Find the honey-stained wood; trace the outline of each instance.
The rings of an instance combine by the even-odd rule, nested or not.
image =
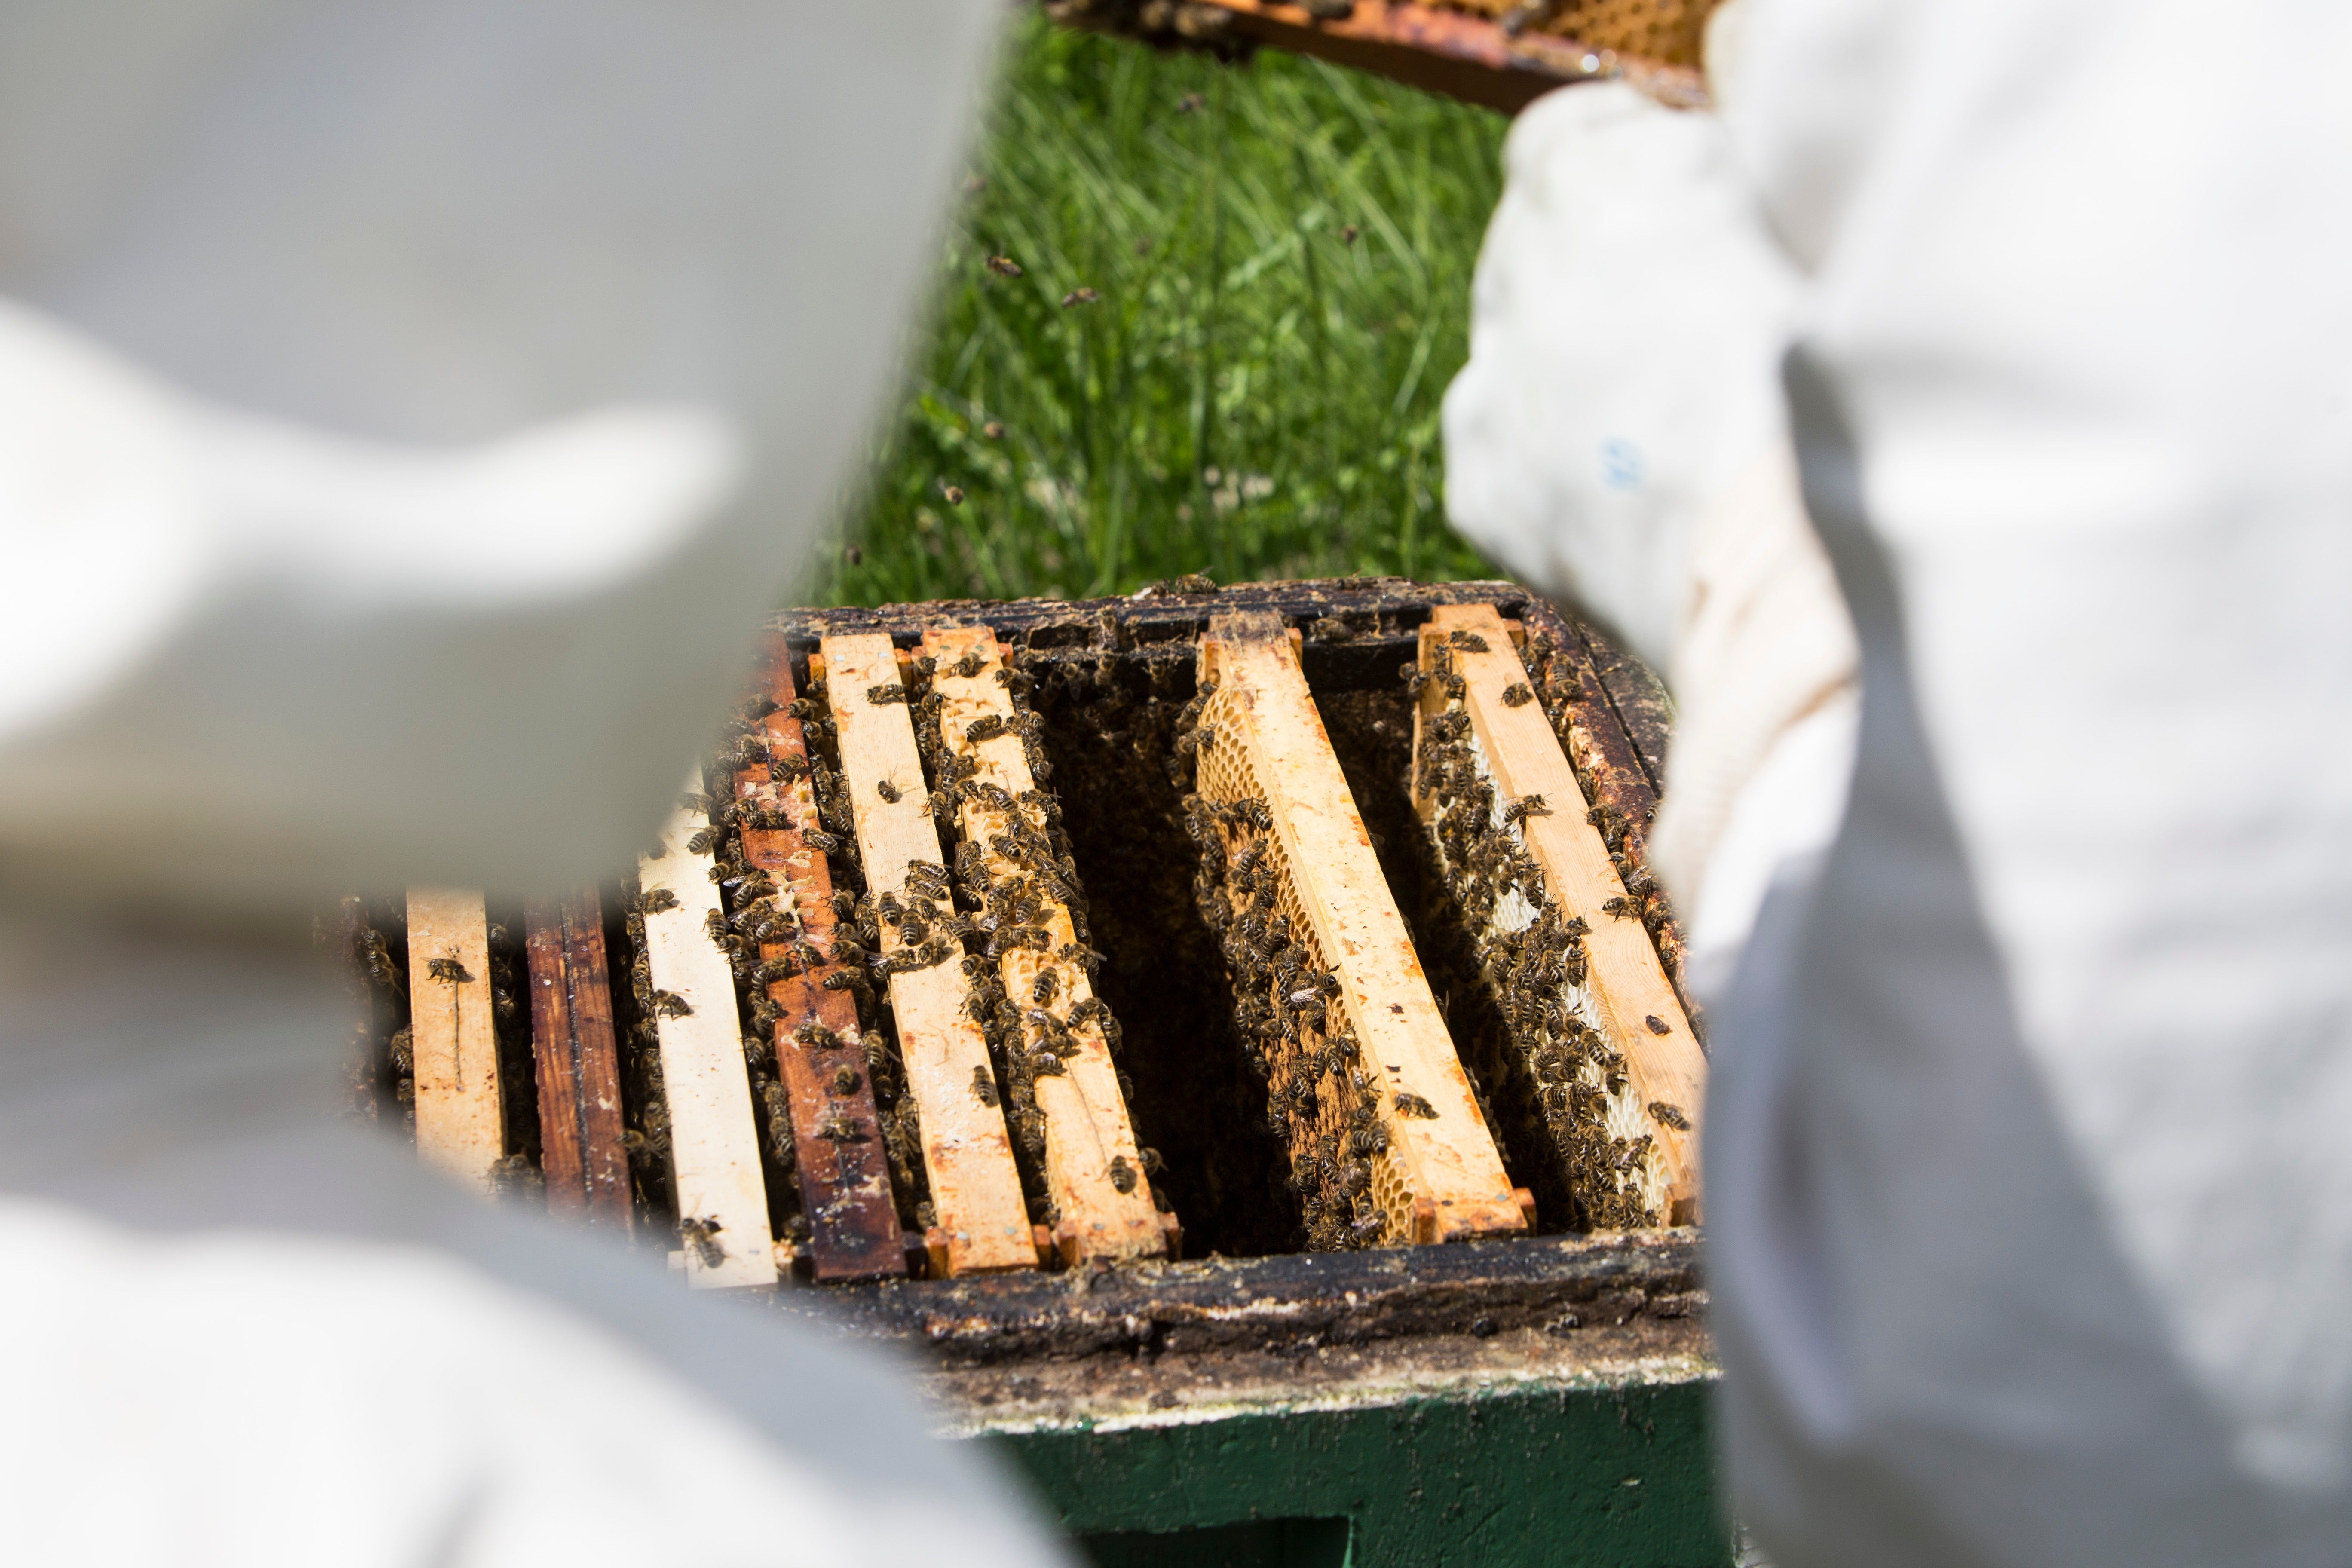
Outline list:
[[[1168,1225],[1154,1206],[1114,1064],[1100,1025],[1090,1020],[1068,1031],[1077,1048],[1063,1057],[1064,1073],[1036,1078],[1033,1092],[1045,1120],[1045,1177],[1059,1219],[1055,1238],[1068,1263],[1096,1258],[1119,1260],[1167,1253]],[[1003,790],[1035,827],[1044,828],[1044,814],[1022,804],[1038,787],[1027,760],[1010,689],[1000,680],[1001,650],[990,628],[930,628],[922,647],[937,663],[932,684],[942,700],[937,721],[947,752],[975,761],[974,781]],[[1062,901],[1048,898],[1040,921],[1053,949],[1012,948],[997,961],[1006,994],[1027,1013],[1041,974],[1050,974],[1051,996],[1041,1007],[1060,1019],[1094,995],[1086,967],[1060,954],[1078,944],[1070,911]],[[965,840],[982,846],[991,878],[1017,874],[1017,868],[994,848],[1008,830],[1007,813],[969,795],[957,806]],[[1024,1047],[1032,1052],[1050,1043],[1045,1030],[1024,1017]],[[973,723],[1002,721],[1005,731],[982,741],[970,738]]]
[[[935,1217],[934,1234],[927,1237],[935,1264],[948,1275],[1034,1267],[1039,1260],[1002,1110],[984,1103],[974,1091],[975,1076],[992,1071],[986,1043],[968,1007],[969,985],[953,958],[945,963],[888,974],[888,992],[908,1086],[919,1110],[922,1150]],[[823,644],[831,708],[869,896],[904,895],[909,863],[945,867],[897,656],[887,635],[826,637]],[[908,950],[897,931],[885,924],[881,950],[886,962]]]
[[[842,966],[828,963],[804,966],[768,984],[768,994],[782,1011],[772,1035],[793,1135],[797,1183],[811,1232],[808,1252],[815,1279],[825,1282],[903,1276],[908,1266],[882,1131],[862,1048],[855,997],[823,984]],[[770,753],[778,765],[753,763],[735,774],[735,798],[759,808],[782,811],[790,826],[740,830],[746,862],[768,873],[797,915],[805,942],[817,952],[829,952],[836,922],[828,861],[803,836],[821,826],[805,764],[809,757],[803,723],[791,710],[797,698],[789,651],[782,637],[770,633],[764,639],[758,689],[778,708],[761,721]],[[793,959],[789,942],[767,942],[759,950],[763,962]],[[827,1031],[810,1045],[796,1037],[811,1024]]]
[[[487,1195],[491,1191],[492,1167],[503,1155],[503,1105],[492,1005],[485,903],[478,890],[411,888],[406,900],[416,1142],[423,1163]]]
[[[1430,647],[1458,630],[1483,639],[1486,650],[1453,648],[1451,665],[1465,684],[1462,701],[1503,804],[1541,795],[1549,810],[1524,818],[1519,827],[1528,851],[1543,870],[1549,896],[1569,914],[1587,921],[1588,984],[1613,1047],[1627,1058],[1628,1095],[1637,1107],[1661,1101],[1682,1111],[1686,1129],[1656,1121],[1642,1129],[1652,1135],[1671,1224],[1698,1224],[1702,1212],[1698,1122],[1705,1098],[1706,1059],[1642,919],[1619,917],[1605,907],[1627,894],[1599,829],[1587,820],[1588,802],[1540,705],[1530,700],[1513,707],[1503,695],[1529,678],[1492,605],[1437,606],[1423,634],[1424,666]],[[1424,690],[1424,708],[1444,697],[1435,686]]]
[[[612,1005],[599,897],[592,887],[552,900],[531,900],[526,903],[527,956],[546,1195],[551,1212],[625,1230],[632,1226],[633,1213]]]
[[[1259,611],[1214,616],[1202,643],[1202,678],[1219,688],[1202,713],[1202,794],[1218,799],[1247,787],[1264,801],[1302,915],[1341,991],[1338,1000],[1354,1028],[1363,1063],[1381,1079],[1380,1106],[1391,1141],[1385,1159],[1409,1196],[1383,1240],[1442,1241],[1524,1234],[1528,1221],[1479,1108],[1304,679],[1291,637],[1280,616]],[[1398,1096],[1418,1097],[1431,1115],[1399,1114]],[[1226,784],[1213,795],[1213,774]]]
[[[721,907],[710,854],[689,849],[691,838],[710,826],[707,813],[682,805],[664,824],[657,837],[662,853],[641,858],[638,868],[646,956],[656,997],[654,1022],[670,1128],[672,1171],[688,1283],[698,1288],[773,1285],[777,1280],[773,1238],[730,959],[713,942],[707,922]]]

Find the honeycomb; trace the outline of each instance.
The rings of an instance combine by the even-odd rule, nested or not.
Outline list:
[[[1718,0],[1556,0],[1530,5],[1525,0],[1427,0],[1435,7],[1504,20],[1516,16],[1524,18],[1524,30],[1572,39],[1586,46],[1673,65],[1698,68],[1705,24]]]
[[[1312,1251],[1400,1244],[1414,1240],[1415,1190],[1398,1151],[1398,1109],[1359,1058],[1357,1021],[1343,990],[1331,981],[1318,1002],[1298,1001],[1333,971],[1298,892],[1297,875],[1265,810],[1265,795],[1239,734],[1233,694],[1209,688],[1188,740],[1197,758],[1195,809],[1188,826],[1203,851],[1200,894],[1204,913],[1220,931],[1235,984],[1235,1005],[1255,1068],[1267,1085],[1270,1122],[1288,1144]]]

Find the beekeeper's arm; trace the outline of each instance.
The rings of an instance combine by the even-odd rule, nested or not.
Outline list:
[[[0,1370],[0,1502],[24,1561],[444,1563],[634,1561],[883,1563],[908,1539],[951,1540],[960,1561],[1011,1564],[1053,1555],[981,1452],[934,1440],[903,1381],[799,1321],[688,1299],[658,1257],[491,1210],[339,1119],[351,1006],[294,931],[332,894],[441,878],[541,893],[625,867],[743,675],[758,614],[779,601],[859,462],[955,171],[999,8],[984,0],[715,5],[625,0],[372,5],[80,0],[0,10],[0,1332],[26,1351]]]
[[[755,616],[782,599],[861,460],[954,176],[996,7],[977,1],[695,7],[602,1],[559,6],[232,7],[221,14],[146,4],[12,7],[0,22],[0,523],[15,591],[0,626],[0,866],[76,896],[119,884],[180,900],[286,907],[334,888],[439,878],[541,889],[619,864],[638,844],[740,679]]]
[[[1797,290],[1797,275],[1770,236],[1713,114],[1666,110],[1627,85],[1609,84],[1556,91],[1523,114],[1507,143],[1507,189],[1486,238],[1474,291],[1471,357],[1444,402],[1448,511],[1464,534],[1535,585],[1600,618],[1665,677],[1679,710],[1652,854],[1687,921],[1693,979],[1705,994],[1726,974],[1778,866],[1824,843],[1834,827],[1852,741],[1854,653],[1851,626],[1797,492],[1778,376]]]

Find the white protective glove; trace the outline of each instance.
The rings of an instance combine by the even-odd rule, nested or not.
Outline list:
[[[1507,145],[1507,184],[1482,249],[1474,298],[1471,358],[1444,401],[1449,514],[1463,533],[1535,586],[1598,616],[1664,675],[1679,710],[1652,856],[1685,914],[1692,980],[1704,995],[1727,973],[1778,866],[1826,842],[1835,827],[1850,752],[1855,656],[1851,625],[1796,490],[1778,380],[1797,280],[1766,232],[1720,128],[1710,115],[1666,110],[1624,84],[1554,92],[1523,114]]]

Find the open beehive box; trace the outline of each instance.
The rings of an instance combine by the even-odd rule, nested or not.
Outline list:
[[[1212,1467],[1235,1473],[1251,1420],[1287,1412],[1264,1441],[1296,1441],[1302,1410],[1388,1413],[1480,1390],[1685,1393],[1706,1373],[1695,1268],[1704,1052],[1678,989],[1678,938],[1643,857],[1663,738],[1660,695],[1645,672],[1514,585],[1354,580],[1224,588],[1186,578],[1131,599],[787,612],[769,628],[751,690],[717,752],[682,770],[677,808],[637,861],[601,887],[510,910],[447,889],[344,907],[345,932],[372,1004],[359,1102],[412,1127],[422,1156],[462,1179],[658,1245],[692,1286],[760,1289],[782,1310],[817,1310],[933,1351],[933,1383],[959,1429],[1016,1439],[1075,1529],[1170,1529],[1160,1489],[1124,1490],[1114,1430],[1220,1429]],[[1307,1505],[1291,1492],[1186,1529],[1307,1518],[1355,1520],[1357,1562],[1405,1553],[1407,1508],[1376,1531],[1360,1499]],[[1682,1479],[1634,1500],[1712,1542],[1701,1454]],[[1659,1444],[1655,1418],[1561,1462],[1619,1467]],[[1370,1443],[1332,1487],[1403,1497],[1361,1469],[1399,1463],[1393,1443]],[[1610,1529],[1630,1500],[1547,1497],[1529,1529],[1573,1504]],[[1669,1439],[1696,1446],[1696,1407],[1675,1406]]]

